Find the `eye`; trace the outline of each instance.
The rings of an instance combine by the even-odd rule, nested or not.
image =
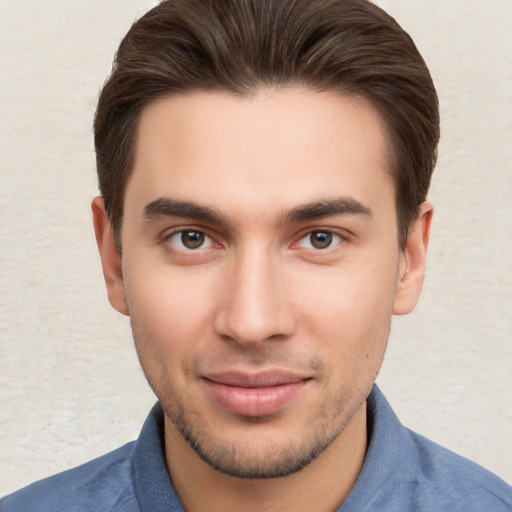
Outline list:
[[[204,249],[212,246],[214,242],[210,237],[203,232],[193,229],[186,229],[175,232],[167,238],[167,241],[174,246],[181,250],[191,250]]]
[[[297,245],[300,247],[308,249],[323,250],[337,245],[342,242],[343,238],[339,235],[327,230],[316,230],[309,233],[300,239]]]

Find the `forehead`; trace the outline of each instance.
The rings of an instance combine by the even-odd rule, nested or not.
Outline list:
[[[151,102],[142,112],[138,128],[133,174],[128,181],[125,206],[132,201],[138,201],[138,209],[159,197],[169,196],[183,200],[192,200],[217,207],[238,203],[239,207],[259,205],[259,209],[292,208],[297,204],[330,196],[350,196],[357,200],[377,199],[383,194],[394,203],[394,189],[388,169],[386,154],[387,142],[379,114],[369,103],[358,97],[301,89],[264,90],[255,95],[241,97],[226,93],[195,92],[171,96]]]

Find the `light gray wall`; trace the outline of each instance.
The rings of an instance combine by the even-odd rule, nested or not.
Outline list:
[[[91,121],[97,95],[119,41],[135,17],[156,3],[142,0],[0,0],[0,467],[0,496],[36,479],[81,463],[135,437],[154,399],[138,367],[127,320],[111,310],[107,302],[90,219],[89,201],[96,193]],[[512,482],[512,29],[512,2],[508,0],[379,0],[412,34],[431,68],[441,96],[443,138],[431,198],[437,206],[424,295],[417,310],[408,317],[395,319],[388,355],[379,382],[405,424],[490,468]]]

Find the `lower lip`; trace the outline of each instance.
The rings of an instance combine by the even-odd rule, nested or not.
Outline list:
[[[254,417],[270,415],[280,411],[307,386],[309,379],[291,383],[268,387],[258,388],[247,388],[227,385],[204,379],[207,390],[214,400],[225,409],[235,414]]]

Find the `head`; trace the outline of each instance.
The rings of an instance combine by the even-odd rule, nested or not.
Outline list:
[[[412,39],[388,14],[367,0],[230,0],[221,2],[200,0],[177,0],[162,2],[134,24],[120,45],[111,73],[100,95],[94,126],[99,186],[111,224],[121,248],[120,232],[123,216],[124,192],[133,164],[138,123],[144,106],[159,98],[189,91],[224,91],[243,96],[250,96],[265,88],[305,87],[317,91],[328,91],[365,98],[379,112],[387,134],[389,169],[395,182],[399,245],[404,247],[410,223],[417,217],[420,205],[425,201],[436,160],[439,135],[439,117],[437,95],[429,72]]]
[[[431,209],[425,199],[435,159],[438,131],[437,97],[430,76],[413,43],[393,19],[368,1],[356,0],[177,0],[162,3],[137,22],[123,40],[111,75],[101,93],[95,123],[98,172],[102,196],[93,203],[95,227],[111,304],[119,311],[130,316],[136,347],[144,372],[166,412],[166,445],[182,455],[180,462],[197,459],[229,475],[248,478],[287,476],[325,457],[331,444],[350,446],[365,428],[364,403],[383,360],[392,313],[405,314],[414,307],[421,288]]]

